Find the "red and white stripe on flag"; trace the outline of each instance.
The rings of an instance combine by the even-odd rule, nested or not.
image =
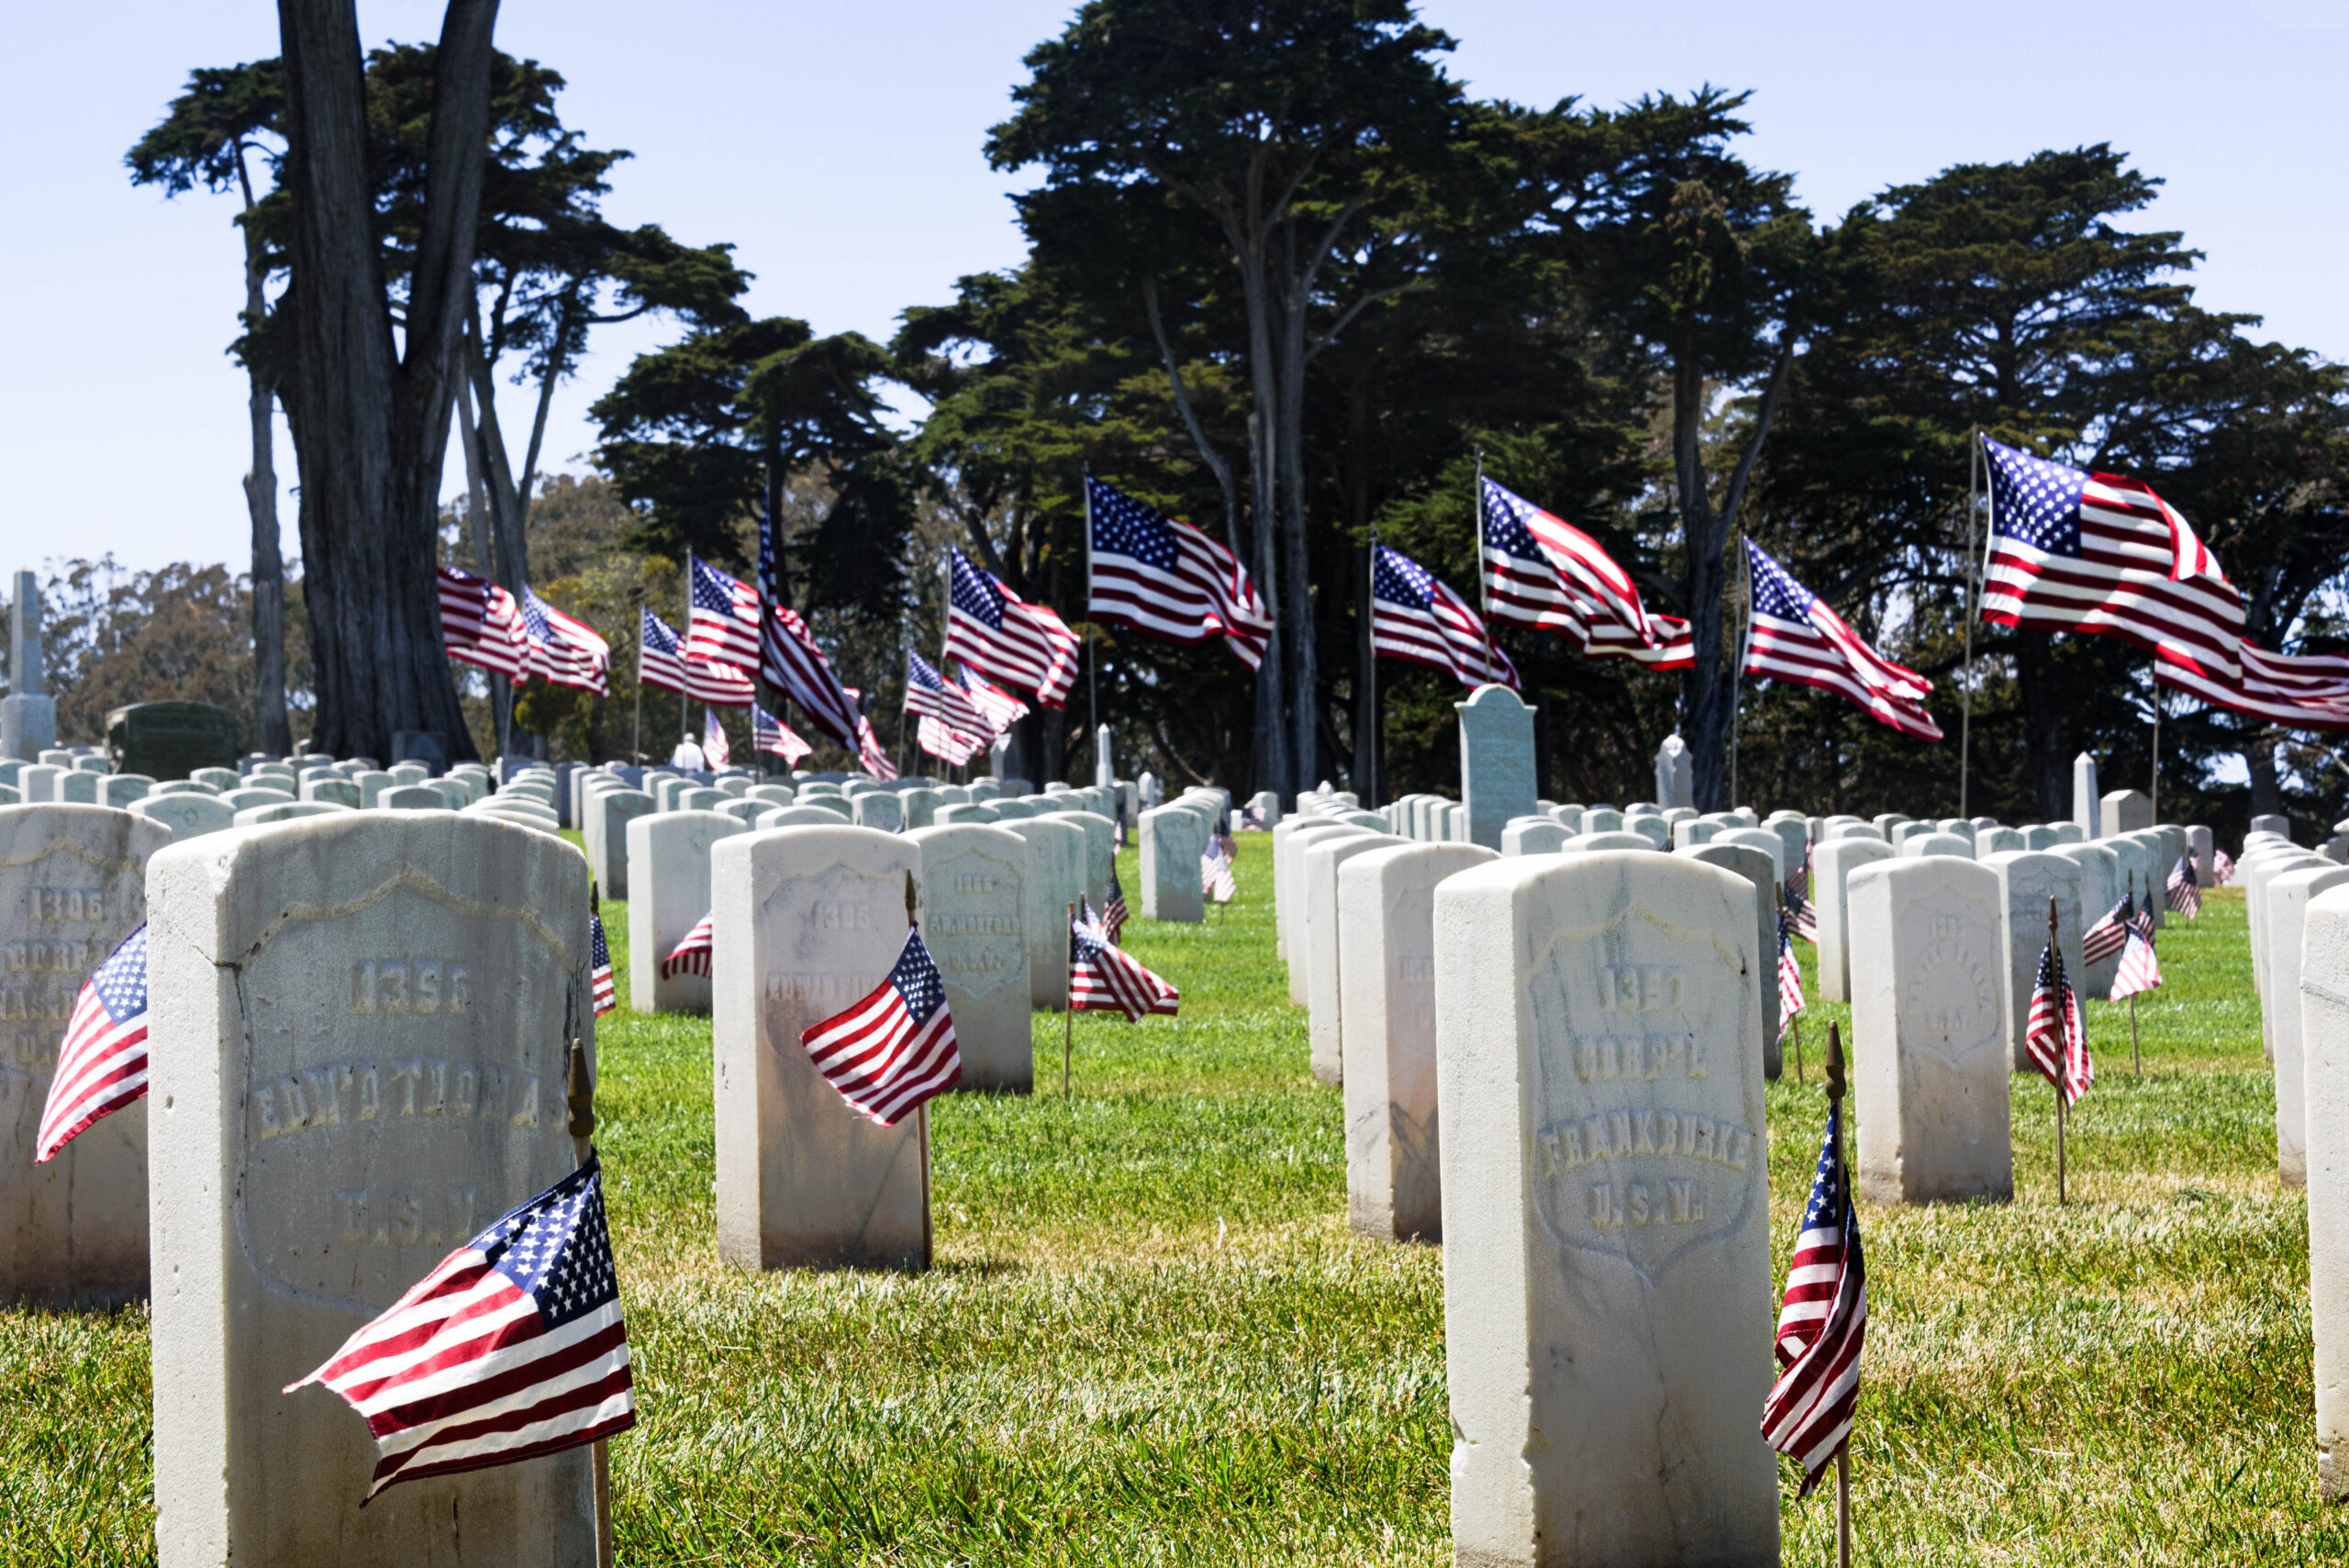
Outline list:
[[[985,717],[988,725],[987,740],[998,736],[1030,711],[1029,706],[984,678],[967,666],[959,671],[959,682],[974,705]]]
[[[529,672],[551,684],[587,691],[598,696],[608,696],[609,644],[589,626],[555,607],[525,585],[521,605],[521,616],[528,645]]]
[[[2044,948],[2026,1025],[2026,1050],[2034,1065],[2059,1090],[2067,1105],[2076,1104],[2093,1083],[2094,1072],[2076,997],[2063,967],[2061,958],[2052,943]]]
[[[689,556],[688,624],[685,651],[731,666],[746,673],[759,669],[760,647],[759,599],[755,588],[698,559]]]
[[[509,678],[527,679],[532,654],[519,606],[509,592],[487,580],[449,565],[438,570],[438,592],[445,649],[449,656]]]
[[[399,1482],[510,1463],[582,1446],[633,1426],[632,1373],[601,1191],[599,1162],[589,1162],[500,1218],[451,1253],[387,1310],[354,1333],[323,1366],[283,1392],[320,1383],[364,1417],[379,1448],[369,1499]]]
[[[1273,628],[1272,617],[1235,553],[1195,527],[1086,476],[1089,537],[1087,618],[1126,626],[1158,639],[1193,646],[1221,636],[1235,657],[1252,672],[1260,664]]]
[[[1373,570],[1373,643],[1375,655],[1421,663],[1450,673],[1464,686],[1499,684],[1514,688],[1519,684],[1517,673],[1506,655],[1491,644],[1485,623],[1464,601],[1419,565],[1386,546],[1378,546]]]
[[[1130,1023],[1149,1015],[1177,1016],[1180,997],[1176,988],[1114,944],[1107,929],[1080,898],[1077,910],[1071,921],[1069,1004],[1071,1010],[1112,1010],[1123,1012]]]
[[[2154,990],[2163,984],[2163,977],[2152,938],[2150,913],[2143,912],[2129,923],[2121,960],[2117,967],[2109,998],[2117,1001]]]
[[[680,973],[690,973],[707,977],[711,974],[714,942],[714,913],[704,917],[670,952],[662,961],[658,971],[662,979],[674,978]]]
[[[922,716],[917,720],[917,744],[923,752],[950,765],[958,766],[965,764],[989,743],[985,740],[958,732],[933,717]]]
[[[125,939],[83,986],[67,1025],[37,1132],[33,1162],[47,1163],[71,1140],[97,1121],[147,1095],[149,1079],[147,953],[149,931],[144,922]]]
[[[714,706],[743,707],[754,705],[755,690],[751,680],[735,666],[688,653],[682,661],[685,696]]]
[[[893,1126],[927,1100],[960,1083],[960,1056],[941,977],[917,929],[910,929],[896,966],[872,992],[843,1011],[803,1031],[801,1040],[817,1069],[856,1113],[885,1127]]]
[[[753,735],[755,751],[781,757],[786,767],[795,766],[800,760],[812,753],[813,747],[778,720],[753,703]]]
[[[1782,911],[1779,919],[1779,954],[1777,967],[1778,992],[1781,1012],[1780,1028],[1804,1010],[1805,1003],[1799,962],[1794,949],[1789,923]]]
[[[1793,1457],[1807,1473],[1802,1494],[1809,1495],[1849,1437],[1854,1415],[1867,1313],[1865,1257],[1840,1146],[1841,1100],[1831,1102],[1827,1132],[1787,1279],[1775,1351],[1783,1370],[1765,1398],[1761,1428],[1770,1446]]]
[[[1488,610],[1494,621],[1527,625],[1560,635],[1588,660],[1628,660],[1662,672],[1694,665],[1693,639],[1687,620],[1647,611],[1629,573],[1588,534],[1486,478],[1482,484],[1481,555]]]
[[[1061,707],[1077,673],[1079,639],[1050,607],[1024,600],[955,548],[949,549],[949,614],[944,652],[989,677],[1034,693],[1043,707]]]
[[[1926,678],[1883,657],[1827,605],[1800,584],[1775,559],[1750,539],[1745,541],[1751,590],[1748,639],[1742,672],[1749,676],[1794,682],[1833,692],[1896,730],[1925,740],[1940,740],[1943,732],[1921,705],[1932,690]]]
[[[591,912],[591,990],[594,1013],[598,1017],[616,1008],[616,984],[607,933],[598,913]]]
[[[858,706],[833,672],[804,620],[786,606],[774,606],[761,642],[764,679],[796,703],[818,732],[850,751],[858,750]]]
[[[2235,679],[2218,673],[2198,672],[2163,661],[2155,662],[2155,676],[2161,684],[2214,704],[2293,729],[2324,732],[2349,732],[2349,656],[2324,654],[2287,655],[2270,652],[2246,641],[2240,645],[2241,673]]]
[[[884,748],[867,717],[860,714],[857,722],[857,753],[860,762],[873,778],[885,782],[898,778],[898,771]]]
[[[2140,480],[2074,469],[1985,438],[1993,508],[1990,558],[1981,613],[1986,621],[2033,630],[2068,630],[2116,637],[2153,652],[2158,661],[2188,677],[2223,685],[2241,682],[2244,614],[2240,595],[2185,518]]]

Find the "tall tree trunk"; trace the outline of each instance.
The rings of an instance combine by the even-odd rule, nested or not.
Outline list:
[[[2255,732],[2251,743],[2241,752],[2249,776],[2251,799],[2250,811],[2253,816],[2281,814],[2284,809],[2275,756],[2276,731],[2263,729]]]
[[[1249,336],[1249,357],[1253,408],[1251,417],[1252,499],[1257,585],[1278,623],[1256,675],[1258,742],[1264,785],[1286,799],[1310,784],[1293,759],[1286,722],[1288,702],[1294,691],[1295,626],[1281,591],[1284,578],[1278,497],[1279,395],[1262,232],[1250,234],[1239,254]]]
[[[478,575],[490,582],[497,581],[495,534],[483,459],[481,432],[473,416],[473,404],[463,379],[458,384],[457,416],[461,447],[468,483],[468,530],[472,537]],[[484,672],[490,695],[493,741],[501,755],[507,750],[511,728],[513,691],[509,677],[496,672]]]
[[[390,757],[395,730],[437,732],[451,758],[473,756],[440,631],[436,577],[438,486],[447,441],[460,331],[472,300],[472,264],[489,125],[489,76],[496,0],[450,0],[437,51],[423,216],[406,304],[405,345],[396,352],[377,245],[366,136],[363,64],[353,0],[278,0],[286,93],[284,185],[292,199],[289,288],[280,306],[288,407],[302,484],[300,523],[319,705],[316,740],[328,754]]]
[[[254,340],[248,354],[250,423],[253,462],[244,482],[251,528],[251,608],[255,658],[255,746],[262,753],[289,755],[293,745],[286,706],[286,673],[284,645],[284,580],[277,517],[273,445],[274,370],[267,368],[258,340],[267,325],[267,250],[256,217],[256,204],[247,161],[248,147],[241,141],[236,146],[237,171],[245,206],[246,303],[243,315],[247,333]]]
[[[2064,706],[2067,699],[2054,666],[2053,643],[2047,636],[2027,632],[2014,639],[2019,692],[2024,719],[2026,790],[2041,822],[2067,819],[2070,812],[2069,773],[2073,749],[2066,745]]]
[[[1321,708],[1307,524],[1303,450],[1306,303],[1302,296],[1291,296],[1283,314],[1278,376],[1277,497],[1284,569],[1284,620],[1289,628],[1291,662],[1286,679],[1291,706],[1292,767],[1300,789],[1318,782],[1319,726]]]

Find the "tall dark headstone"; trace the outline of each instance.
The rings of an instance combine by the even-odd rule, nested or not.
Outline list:
[[[206,704],[184,701],[160,701],[131,705],[110,711],[106,723],[106,747],[110,771],[117,773],[139,773],[159,781],[188,778],[198,768],[236,766],[239,745],[239,723],[232,712]]]

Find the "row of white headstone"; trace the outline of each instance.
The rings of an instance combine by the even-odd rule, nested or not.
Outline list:
[[[594,1057],[586,858],[551,830],[552,777],[521,770],[493,795],[506,810],[405,811],[344,806],[173,842],[165,826],[132,810],[81,804],[0,806],[0,905],[11,917],[0,1009],[8,1137],[0,1152],[0,1299],[59,1305],[153,1299],[157,1539],[164,1563],[582,1563],[594,1551],[587,1456],[577,1452],[387,1493],[359,1516],[374,1455],[365,1427],[328,1396],[279,1395],[479,1228],[570,1168],[563,1066],[573,1038]],[[1021,1087],[1030,1076],[1028,1017],[1041,973],[1065,984],[1064,910],[1050,910],[1051,964],[1040,967],[1029,887],[1053,874],[1056,903],[1106,876],[1107,816],[1067,807],[1085,793],[940,805],[934,825],[893,833],[842,818],[803,785],[812,820],[748,822],[688,804],[627,822],[641,902],[660,905],[677,855],[706,867],[696,913],[712,917],[717,1236],[720,1257],[738,1266],[921,1266],[930,1257],[927,1117],[885,1129],[854,1114],[810,1065],[798,1036],[880,983],[918,912],[947,985],[970,1086]],[[49,1165],[29,1157],[60,1040],[82,982],[142,919],[150,925],[151,1094],[85,1132]],[[1202,792],[1188,808],[1205,832],[1229,805]],[[1077,873],[1043,872],[1047,843]]]
[[[1276,922],[1294,1000],[1308,1007],[1312,1070],[1344,1088],[1350,1222],[1364,1234],[1444,1241],[1455,1549],[1463,1561],[1526,1562],[1564,1540],[1601,1561],[1765,1560],[1776,1540],[1771,1460],[1755,1429],[1771,1318],[1759,1086],[1775,1075],[1776,888],[1810,854],[1823,989],[1852,1003],[1856,1184],[1872,1199],[1912,1203],[2012,1196],[2010,1073],[2027,1068],[2022,1033],[2053,900],[2060,951],[2088,995],[2110,989],[2113,960],[2084,971],[2079,932],[2132,885],[2154,899],[2180,855],[2210,856],[2207,830],[2150,826],[2089,844],[2071,823],[2018,831],[1986,822],[1932,821],[1553,806],[1508,824],[1502,853],[1466,841],[1458,803],[1411,795],[1375,814],[1325,790],[1275,829]],[[2349,1251],[2349,1149],[2343,1149],[2342,1240]],[[2343,1029],[2341,1098],[2349,1109],[2349,1028]],[[2342,894],[2340,947],[2349,963],[2349,893]],[[2349,1025],[2349,973],[2337,992]]]

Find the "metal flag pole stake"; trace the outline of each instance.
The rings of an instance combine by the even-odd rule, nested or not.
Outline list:
[[[1852,1557],[1852,1535],[1849,1444],[1849,1434],[1836,1451],[1836,1523],[1838,1568],[1850,1568]],[[1824,1065],[1825,1089],[1832,1109],[1838,1109],[1846,1091],[1845,1066],[1838,1026],[1831,1021]],[[1847,1170],[1843,1163],[1840,1117],[1835,1117],[1835,1169]],[[1854,1199],[1847,1186],[1843,1201],[1849,1206]]]
[[[1071,995],[1064,1006],[1063,1079],[1063,1098],[1065,1104],[1071,1098],[1071,1066],[1073,1052],[1074,999]],[[1075,905],[1073,901],[1067,905],[1068,918],[1073,928]]]
[[[573,1141],[575,1159],[584,1165],[594,1154],[592,1139],[596,1125],[593,1081],[581,1039],[574,1036],[569,1043],[565,1098],[569,1115],[568,1130]],[[611,1483],[607,1439],[598,1438],[592,1446],[598,1568],[613,1568],[616,1546],[611,1521]]]
[[[2058,1176],[2059,1207],[2067,1205],[2066,1167],[2066,1102],[2063,1083],[2068,1073],[2068,1063],[2065,1057],[2068,1048],[2068,1040],[2062,1040],[2058,1054],[2058,1071],[2054,1082],[2058,1141]],[[2049,899],[2048,939],[2051,949],[2054,948],[2058,940],[2058,922],[2056,900],[2052,895]],[[2062,1022],[2059,1017],[2059,1038],[2063,1033]]]
[[[1961,772],[1959,817],[1967,816],[1970,751],[1971,668],[1976,591],[1974,542],[1980,511],[1980,477],[1982,452],[1979,425],[1976,425],[1969,434],[1969,485],[1967,513],[1967,540],[1962,597],[1964,606],[1964,677],[1961,683]]]

